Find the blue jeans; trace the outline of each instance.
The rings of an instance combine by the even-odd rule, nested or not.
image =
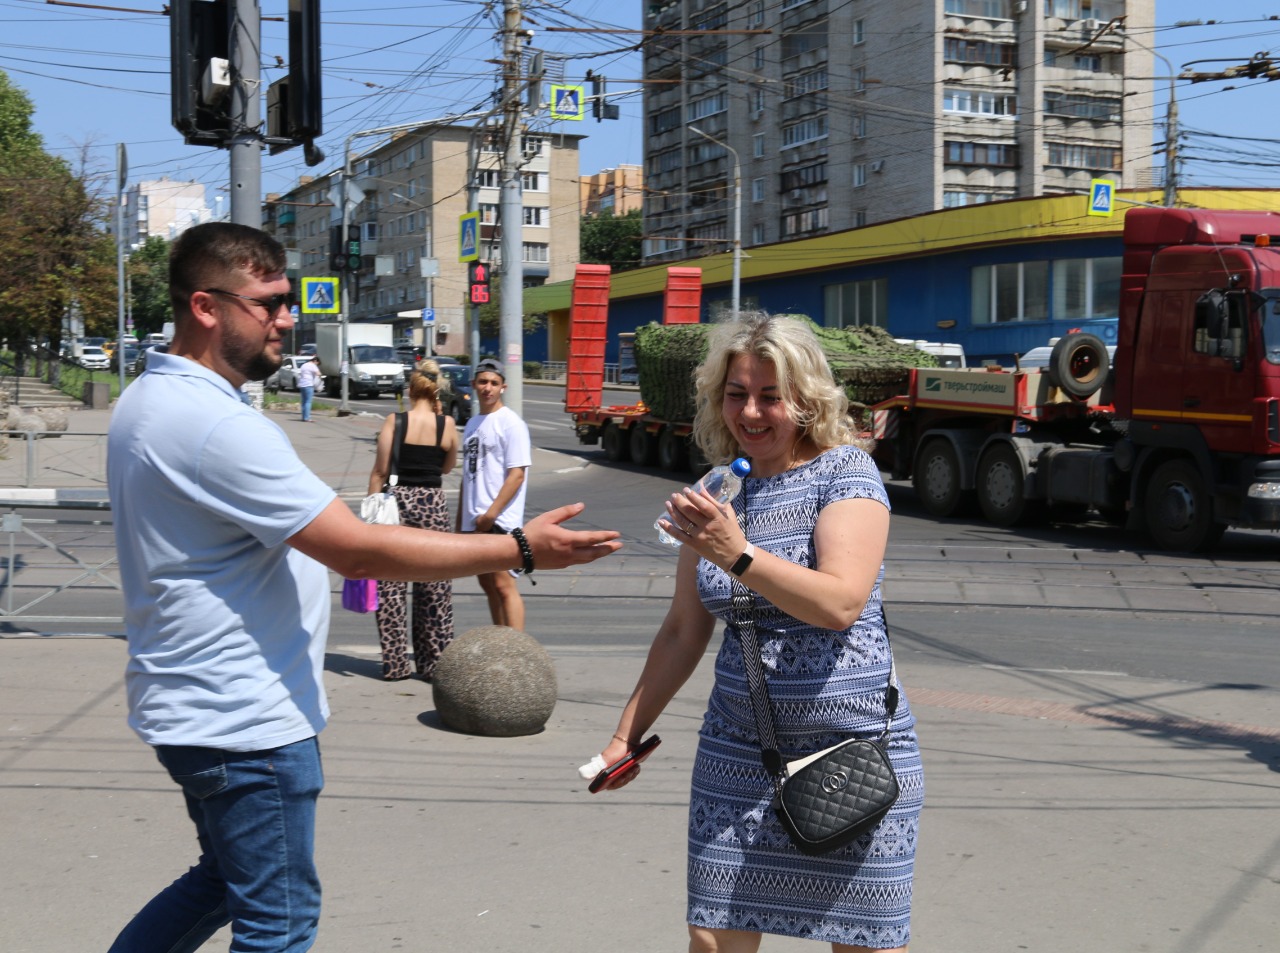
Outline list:
[[[243,752],[197,747],[156,746],[157,756],[183,791],[189,815],[196,826],[201,853],[198,863],[154,898],[133,918],[119,935],[108,953],[192,953],[227,922],[234,926],[230,953],[298,953],[312,948],[320,909],[320,885],[313,859],[315,809],[324,776],[316,737],[272,750]]]
[[[315,388],[306,386],[301,386],[299,390],[301,397],[301,419],[304,421],[310,420],[311,412],[311,406]]]

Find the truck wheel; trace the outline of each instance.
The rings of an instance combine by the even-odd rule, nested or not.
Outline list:
[[[1155,544],[1166,551],[1199,552],[1213,547],[1225,531],[1225,525],[1213,522],[1212,502],[1199,469],[1188,459],[1175,459],[1159,464],[1146,488],[1145,513],[1149,532]]]
[[[605,425],[602,435],[602,444],[606,458],[611,462],[626,462],[629,458],[629,442],[626,434],[617,423],[610,422]]]
[[[984,516],[989,522],[1002,527],[1014,526],[1031,516],[1035,509],[1025,497],[1025,475],[1021,459],[1014,448],[1005,443],[996,443],[981,456],[977,473],[977,497]]]
[[[931,515],[945,517],[955,515],[964,508],[968,496],[961,488],[961,471],[959,461],[951,443],[943,438],[933,438],[924,445],[916,462],[912,478],[914,491],[924,507]]]
[[[674,427],[663,427],[658,437],[658,461],[661,468],[670,472],[678,472],[684,470],[688,463],[685,439],[676,435]]]
[[[653,466],[657,462],[658,448],[658,440],[656,435],[649,433],[643,423],[636,423],[631,428],[629,434],[629,449],[632,462],[642,466]]]
[[[688,467],[695,480],[699,479],[711,469],[710,463],[706,459],[701,450],[691,436],[684,439],[688,463]]]
[[[1077,398],[1087,398],[1099,390],[1105,381],[1110,369],[1108,352],[1102,340],[1095,335],[1077,332],[1062,337],[1053,347],[1047,368],[1047,373],[1051,383]]]

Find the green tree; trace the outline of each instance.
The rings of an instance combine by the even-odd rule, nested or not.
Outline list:
[[[580,259],[582,263],[610,265],[614,272],[637,268],[642,265],[642,242],[643,224],[640,210],[634,210],[619,218],[610,212],[582,218],[580,229]]]
[[[84,176],[75,174],[64,161],[48,154],[30,121],[34,110],[27,95],[0,72],[0,260],[5,262],[6,281],[0,285],[0,325],[13,346],[46,341],[56,350],[61,341],[63,318],[74,308],[84,317],[87,329],[109,329],[116,308],[113,242],[102,230],[102,205],[86,186]]]
[[[161,236],[152,236],[129,256],[128,267],[132,313],[136,333],[140,338],[143,334],[161,332],[166,321],[173,320],[168,290],[168,263],[170,243]]]
[[[479,308],[479,320],[481,335],[488,338],[501,336],[501,277],[493,273],[490,282],[490,301]],[[527,312],[523,313],[523,331],[527,334],[536,331],[542,327],[545,321],[545,315],[540,313]]]

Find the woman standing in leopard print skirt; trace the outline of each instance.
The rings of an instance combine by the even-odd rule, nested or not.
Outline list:
[[[398,458],[398,482],[394,489],[402,525],[449,532],[452,526],[441,480],[455,465],[459,444],[455,420],[439,413],[439,371],[434,362],[425,362],[409,377],[410,409],[405,413],[388,415],[378,435],[376,457],[369,483],[369,494],[380,492],[389,479],[397,418],[407,418]],[[430,682],[438,657],[453,637],[452,584],[448,581],[413,583],[412,641],[414,668],[419,676]],[[381,645],[383,678],[389,681],[405,679],[412,674],[408,653],[407,583],[379,581],[377,623]]]

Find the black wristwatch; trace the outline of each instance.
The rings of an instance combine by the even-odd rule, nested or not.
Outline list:
[[[745,549],[729,569],[730,574],[739,577],[749,568],[753,561],[755,550],[754,545],[748,542]]]

